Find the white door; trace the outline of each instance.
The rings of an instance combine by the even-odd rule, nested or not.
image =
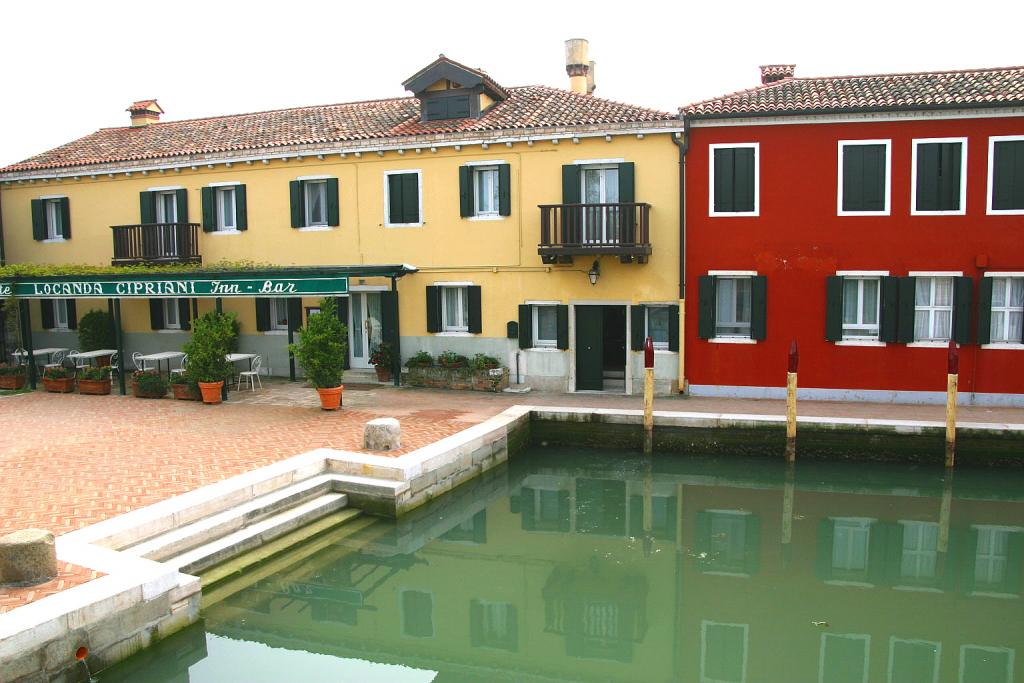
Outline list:
[[[374,347],[382,341],[381,305],[381,298],[379,292],[350,292],[350,330],[351,364],[353,368],[367,368],[371,367],[369,360]]]
[[[618,166],[584,167],[582,174],[582,192],[584,204],[615,204],[619,203]],[[583,210],[584,243],[599,243],[614,242],[618,240],[618,228],[619,220],[617,207],[589,207]]]

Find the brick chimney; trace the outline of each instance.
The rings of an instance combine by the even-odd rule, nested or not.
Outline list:
[[[796,64],[775,64],[773,65],[764,65],[760,66],[762,84],[767,85],[785,79],[794,77]]]
[[[577,39],[565,40],[566,56],[566,71],[569,77],[571,91],[580,94],[591,94],[595,88],[592,76],[593,62],[589,60],[589,45],[587,39]]]
[[[127,110],[130,114],[132,127],[141,127],[159,121],[160,115],[164,112],[155,99],[148,99],[134,102]]]

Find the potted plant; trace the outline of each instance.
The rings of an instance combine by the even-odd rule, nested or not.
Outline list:
[[[170,385],[174,398],[178,400],[188,400],[195,401],[202,400],[197,386],[183,373],[173,373],[170,379]]]
[[[374,366],[378,381],[383,382],[391,381],[393,357],[390,344],[386,342],[382,342],[372,348],[369,362]]]
[[[23,388],[25,384],[27,375],[27,366],[19,365],[9,365],[0,363],[0,389],[11,390],[17,390]]]
[[[478,371],[495,369],[501,366],[500,361],[493,357],[488,356],[484,354],[475,354],[471,362],[473,369]]]
[[[109,395],[111,392],[111,379],[109,367],[87,367],[80,371],[78,377],[78,386],[80,394],[93,395]]]
[[[445,351],[438,355],[437,361],[439,365],[447,369],[453,369],[466,367],[468,360],[465,356],[459,355],[452,351]]]
[[[431,367],[434,363],[434,359],[427,351],[419,351],[406,362],[406,367]]]
[[[343,387],[341,383],[344,369],[344,362],[347,355],[347,328],[337,317],[336,304],[333,298],[325,298],[320,303],[320,312],[310,316],[306,327],[300,329],[298,342],[288,347],[302,368],[308,381],[315,387],[320,395],[321,407],[325,410],[337,410],[340,406]]]
[[[75,387],[75,371],[61,366],[46,368],[43,374],[43,384],[46,391],[57,393],[72,393]]]
[[[77,330],[80,349],[84,352],[102,349],[113,349],[116,345],[111,317],[106,311],[94,309],[86,313],[79,321]],[[96,358],[96,364],[102,367],[110,365],[110,356],[101,356]]]
[[[237,332],[236,315],[232,313],[218,313],[214,311],[205,314],[192,321],[192,335],[190,341],[184,345],[183,350],[189,356],[185,377],[192,383],[198,385],[204,403],[209,404],[221,403],[221,394],[224,383],[231,373],[232,367],[226,356],[231,353],[236,343]]]
[[[151,370],[144,371],[135,371],[132,376],[133,379],[132,386],[133,395],[138,398],[162,398],[166,395],[168,387],[168,383],[159,372]]]

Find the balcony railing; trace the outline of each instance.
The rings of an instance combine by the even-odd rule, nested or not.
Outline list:
[[[112,265],[119,265],[149,263],[198,263],[202,261],[199,251],[199,225],[195,223],[154,223],[132,225],[112,226],[113,240],[113,254]]]
[[[650,205],[645,203],[596,203],[592,204],[563,204],[541,205],[541,239],[537,250],[544,263],[571,263],[573,256],[611,255],[618,256],[623,263],[635,261],[644,264],[651,253],[649,219]]]

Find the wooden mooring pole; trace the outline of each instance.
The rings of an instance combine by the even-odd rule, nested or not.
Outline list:
[[[786,432],[786,443],[785,458],[788,463],[795,462],[796,453],[797,415],[796,411],[797,389],[797,377],[799,357],[797,341],[793,340],[790,347],[788,358],[787,387],[787,406],[786,415],[787,419]]]
[[[654,350],[652,337],[648,336],[645,340],[644,347],[644,414],[643,418],[644,434],[644,453],[651,453],[653,449],[653,428],[654,424],[653,415],[654,381]]]
[[[955,461],[957,397],[958,389],[958,353],[955,341],[951,339],[949,343],[947,363],[947,390],[946,413],[945,454],[945,464],[946,468],[953,468]]]

